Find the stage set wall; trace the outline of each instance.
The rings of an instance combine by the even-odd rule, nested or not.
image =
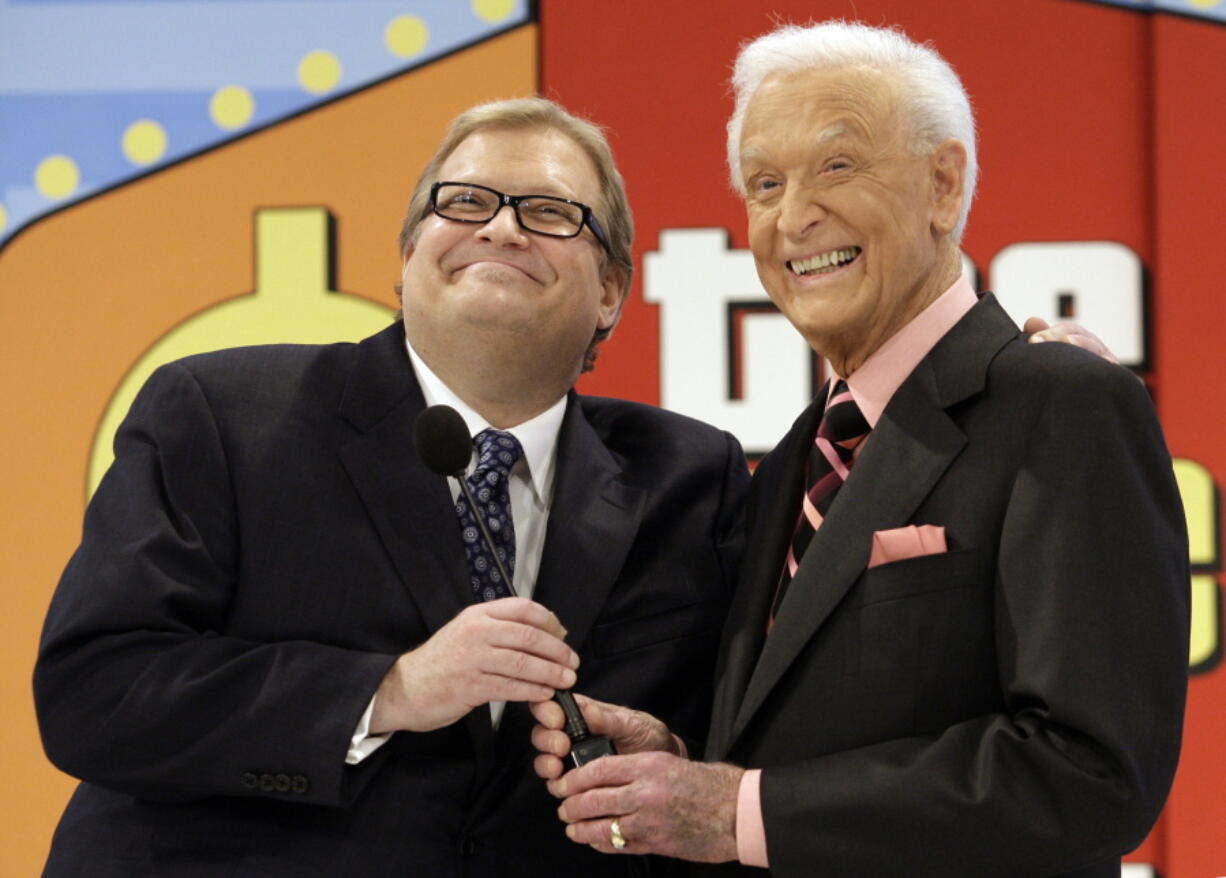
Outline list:
[[[75,783],[48,764],[39,744],[29,683],[41,621],[60,572],[77,542],[85,500],[107,462],[109,436],[139,380],[159,361],[193,351],[245,343],[359,338],[391,320],[400,263],[395,241],[409,189],[452,115],[475,102],[540,92],[605,125],[628,185],[637,225],[636,279],[620,325],[580,390],[737,418],[737,406],[790,420],[800,407],[772,403],[812,392],[809,360],[771,349],[781,324],[752,280],[720,298],[720,313],[667,279],[710,274],[715,262],[739,279],[748,259],[743,208],[727,185],[723,126],[731,106],[727,79],[738,44],[782,22],[838,17],[902,26],[913,38],[932,41],[963,76],[978,114],[982,179],[963,247],[979,287],[1022,287],[1019,301],[1044,317],[1063,307],[1121,351],[1151,390],[1180,474],[1193,544],[1194,641],[1183,757],[1169,802],[1151,837],[1128,858],[1136,873],[1191,878],[1226,874],[1226,671],[1221,666],[1220,523],[1217,486],[1226,475],[1226,361],[1221,354],[1226,248],[1216,242],[1226,189],[1226,125],[1219,107],[1226,90],[1226,23],[1137,4],[1074,0],[786,0],[694,3],[657,0],[539,0],[523,21],[426,63],[408,61],[391,75],[341,94],[75,201],[70,197],[0,240],[3,501],[4,611],[0,620],[4,779],[0,875],[37,875],[56,821]],[[1118,302],[1090,269],[1123,271]],[[11,123],[0,134],[0,152],[23,132]],[[426,18],[425,2],[403,6]],[[1188,0],[1208,10],[1216,0]]]

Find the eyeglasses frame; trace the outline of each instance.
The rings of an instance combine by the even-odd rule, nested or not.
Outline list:
[[[431,184],[429,202],[431,211],[438,216],[449,221],[472,224],[483,224],[491,222],[504,207],[510,206],[520,228],[529,233],[550,237],[567,239],[577,237],[582,233],[584,226],[591,228],[594,236],[606,251],[611,254],[611,249],[604,231],[591,208],[584,203],[556,196],[536,194],[510,195],[487,186],[459,181],[437,181]],[[519,205],[523,200],[542,199],[567,204],[581,209],[582,219],[577,230],[571,234],[561,234],[530,228],[524,224],[519,212]],[[440,188],[448,185],[461,186],[484,191],[496,196],[500,201],[492,216],[485,219],[461,219],[445,215],[439,211],[437,203],[437,194]]]

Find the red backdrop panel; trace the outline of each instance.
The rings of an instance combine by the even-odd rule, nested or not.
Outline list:
[[[781,22],[851,16],[875,24],[900,24],[914,39],[931,40],[959,71],[972,96],[979,123],[982,179],[964,246],[990,285],[990,260],[1005,247],[1018,242],[1103,240],[1124,243],[1140,257],[1149,274],[1149,385],[1154,392],[1172,451],[1206,466],[1220,485],[1226,469],[1222,406],[1215,390],[1226,383],[1226,363],[1218,351],[1224,310],[1215,293],[1226,273],[1226,248],[1211,244],[1226,188],[1226,124],[1216,107],[1226,89],[1226,27],[1216,23],[1071,0],[1020,0],[1008,4],[963,0],[874,0],[860,3],[789,0],[702,5],[625,0],[618,3],[541,3],[543,93],[607,125],[634,204],[638,235],[636,262],[656,245],[662,228],[727,227],[734,247],[746,248],[742,209],[726,183],[722,138],[731,103],[727,81],[737,46]],[[1167,878],[1199,878],[1226,873],[1226,796],[1220,742],[1226,738],[1226,673],[1216,668],[1192,681],[1183,760],[1168,809],[1153,836],[1133,858],[1156,864]],[[624,319],[597,372],[584,380],[585,391],[659,402],[658,306],[644,304],[637,283]]]

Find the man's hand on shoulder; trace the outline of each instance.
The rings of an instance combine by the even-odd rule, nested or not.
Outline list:
[[[478,706],[494,701],[541,701],[551,698],[555,690],[574,685],[579,656],[561,640],[565,632],[556,616],[543,606],[523,598],[513,597],[481,603],[466,608],[419,647],[401,656],[388,672],[376,694],[370,729],[373,735],[399,730],[428,731],[450,725]]]
[[[1025,322],[1023,330],[1031,344],[1051,341],[1068,343],[1086,350],[1112,363],[1118,364],[1119,360],[1109,348],[1092,332],[1079,324],[1070,322],[1061,322],[1051,325],[1040,317],[1031,317]]]

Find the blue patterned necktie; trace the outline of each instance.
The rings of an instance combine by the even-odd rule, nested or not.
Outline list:
[[[510,470],[522,454],[522,447],[516,438],[507,432],[486,428],[473,439],[478,455],[477,467],[466,479],[488,529],[495,549],[508,575],[513,578],[516,555],[515,536],[508,487]],[[456,511],[459,521],[474,594],[478,600],[486,601],[513,595],[511,584],[503,581],[483,539],[472,510],[462,492],[456,501]]]

